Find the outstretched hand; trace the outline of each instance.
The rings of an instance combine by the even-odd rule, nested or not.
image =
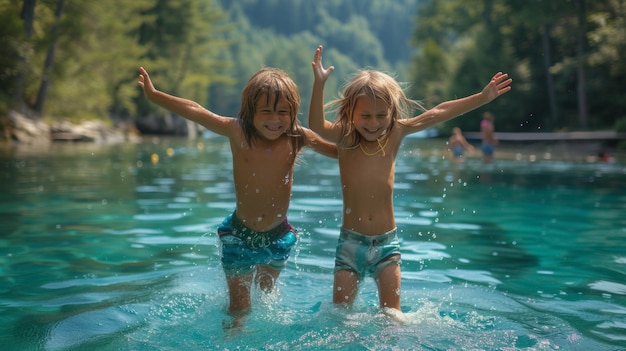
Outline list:
[[[482,94],[486,96],[487,101],[491,101],[503,94],[511,90],[512,87],[509,85],[513,82],[511,78],[507,79],[509,75],[498,71],[492,78],[490,82],[486,85],[482,91]]]
[[[145,97],[151,94],[155,91],[155,89],[147,72],[143,67],[140,67],[139,69],[140,75],[139,73],[138,85],[143,89]]]
[[[312,65],[315,81],[323,82],[324,84],[327,79],[334,69],[334,66],[331,66],[326,69],[325,70],[322,64],[322,57],[323,45],[319,45],[315,52],[314,59]]]

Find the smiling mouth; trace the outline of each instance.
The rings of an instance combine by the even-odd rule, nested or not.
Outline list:
[[[279,125],[275,126],[266,125],[265,128],[270,131],[273,132],[277,132],[281,130],[283,128]]]
[[[380,128],[374,129],[376,130],[371,130],[367,128],[364,128],[365,131],[369,134],[375,134],[379,133],[381,129]]]

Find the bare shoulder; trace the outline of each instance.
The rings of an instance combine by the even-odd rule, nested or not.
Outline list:
[[[410,125],[407,124],[406,120],[401,120],[396,123],[394,127],[391,131],[388,136],[390,145],[396,146],[400,144],[403,139],[408,135],[415,132]]]
[[[239,121],[236,117],[230,117],[216,116],[216,124],[212,130],[219,134],[226,136],[230,139],[241,139],[243,136],[241,125]]]
[[[398,120],[396,124],[397,129],[402,138],[406,136],[426,129],[434,124],[432,121],[431,115],[428,113],[423,113],[423,114],[407,119]]]

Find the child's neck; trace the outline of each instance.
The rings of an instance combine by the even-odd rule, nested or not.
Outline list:
[[[382,135],[382,136],[376,139],[376,151],[372,152],[368,152],[363,146],[363,141],[359,142],[359,147],[363,153],[367,156],[375,156],[380,153],[382,153],[382,156],[385,156],[385,152],[384,148],[385,148],[389,140],[389,139],[386,135]],[[374,143],[368,141],[367,143],[369,144]],[[381,142],[381,139],[385,141]]]

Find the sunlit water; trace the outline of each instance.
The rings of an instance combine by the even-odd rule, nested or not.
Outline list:
[[[331,302],[333,258],[341,217],[341,200],[337,162],[306,151],[296,169],[289,219],[300,231],[300,241],[279,281],[277,293],[265,297],[255,291],[253,310],[240,330],[225,329],[227,294],[214,229],[234,207],[230,151],[225,140],[218,138],[199,141],[165,140],[114,146],[56,144],[46,149],[24,147],[0,150],[0,348],[7,350],[441,350],[626,350],[626,168],[623,159],[611,164],[591,163],[551,154],[509,150],[509,155],[484,166],[476,156],[455,167],[441,156],[442,140],[407,139],[397,162],[395,200],[396,214],[402,245],[402,306],[407,322],[397,323],[378,313],[377,288],[370,277],[366,280],[352,311],[335,310]]]

